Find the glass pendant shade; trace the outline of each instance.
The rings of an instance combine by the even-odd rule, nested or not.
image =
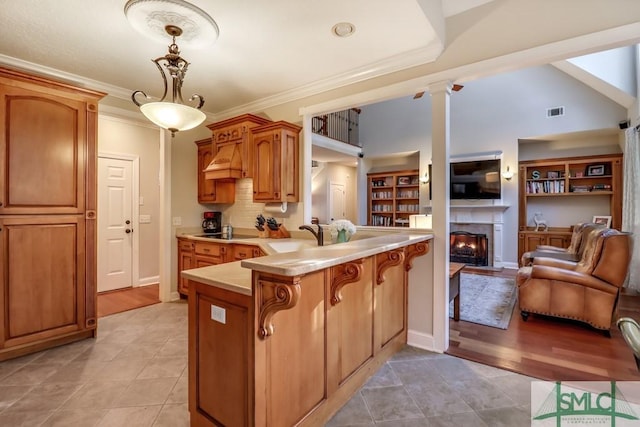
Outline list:
[[[199,125],[205,120],[206,116],[203,112],[190,106],[171,102],[150,102],[140,106],[141,112],[152,122],[161,127],[169,130],[173,133],[180,131],[188,130],[194,128]]]

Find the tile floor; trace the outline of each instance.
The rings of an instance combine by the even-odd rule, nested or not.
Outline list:
[[[147,426],[181,427],[190,425],[187,403],[187,307],[185,303],[168,303],[149,306],[99,319],[99,334],[97,340],[86,340],[9,361],[0,362],[0,426],[128,427]],[[391,427],[438,426],[529,426],[529,378],[516,374],[456,358],[407,347],[381,368],[378,372],[330,421],[327,426],[381,425]]]

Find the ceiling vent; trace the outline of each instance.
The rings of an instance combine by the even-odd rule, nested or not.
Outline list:
[[[556,107],[548,108],[546,111],[546,117],[549,118],[555,117],[564,116],[564,112],[565,110],[563,106],[559,106],[561,107]]]
[[[312,168],[318,167],[319,165],[317,160],[312,160],[311,165]]]

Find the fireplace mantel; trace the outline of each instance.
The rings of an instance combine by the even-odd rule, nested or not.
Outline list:
[[[468,224],[484,224],[489,225],[493,228],[492,249],[490,252],[492,255],[491,260],[494,267],[503,267],[503,235],[504,213],[510,206],[505,204],[474,204],[470,203],[466,204],[451,204],[450,209],[449,222],[455,224],[461,225]],[[430,214],[432,210],[432,206],[425,206],[426,213]]]
[[[504,204],[485,205],[475,204],[450,204],[450,222],[455,223],[466,223],[489,224],[500,224],[504,223],[503,213],[511,206]],[[431,214],[432,206],[425,206],[426,212]]]

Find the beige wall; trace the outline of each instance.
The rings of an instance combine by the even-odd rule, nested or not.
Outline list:
[[[321,223],[329,223],[329,187],[331,182],[344,184],[345,194],[345,218],[354,223],[357,223],[356,201],[358,196],[357,192],[356,179],[357,171],[355,167],[348,166],[334,163],[324,163],[317,168],[321,169],[317,171],[312,171],[312,216],[318,217]]]
[[[144,204],[139,206],[139,215],[151,215],[151,224],[134,224],[139,240],[139,252],[138,262],[139,282],[134,285],[158,282],[159,270],[159,188],[159,132],[157,128],[105,115],[100,115],[98,123],[98,153],[124,154],[139,157],[140,170],[139,175],[139,195],[143,198]]]

